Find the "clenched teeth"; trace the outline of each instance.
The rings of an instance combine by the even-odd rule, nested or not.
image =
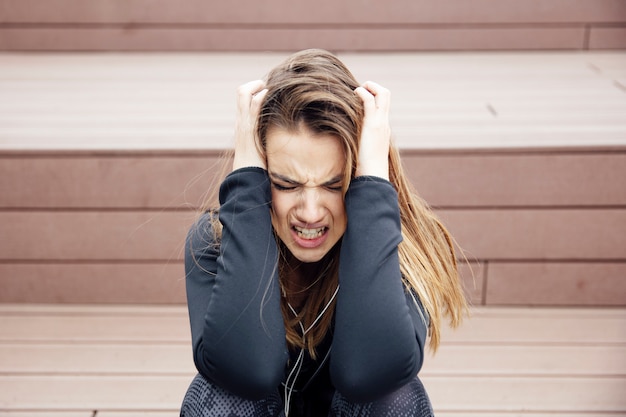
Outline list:
[[[317,228],[313,229],[302,228],[300,227],[294,226],[294,230],[297,232],[298,236],[304,239],[313,239],[321,236],[324,232],[326,228],[324,227]]]

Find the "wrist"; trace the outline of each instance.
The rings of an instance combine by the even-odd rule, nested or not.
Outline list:
[[[244,149],[239,147],[235,149],[233,160],[233,170],[246,167],[257,167],[265,169],[265,164],[258,151],[255,147],[250,150],[248,146]]]
[[[358,176],[372,176],[382,178],[388,181],[389,179],[389,170],[388,163],[359,163],[355,175]]]
[[[237,154],[233,159],[233,163],[232,170],[234,171],[238,169],[249,167],[253,167],[258,168],[265,169],[265,165],[261,162],[260,158],[255,158],[257,159],[251,158],[237,157]]]

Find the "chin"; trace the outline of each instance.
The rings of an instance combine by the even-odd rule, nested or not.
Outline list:
[[[322,250],[324,251],[316,250],[315,251],[309,250],[292,250],[292,248],[288,248],[293,256],[299,261],[305,263],[313,263],[318,262],[323,259],[325,255],[330,251],[328,250]]]

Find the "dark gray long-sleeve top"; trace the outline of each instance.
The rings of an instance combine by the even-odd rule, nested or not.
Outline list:
[[[262,398],[277,390],[286,377],[286,364],[289,357],[280,305],[280,293],[277,274],[277,247],[270,220],[271,195],[269,178],[265,170],[251,167],[233,171],[221,185],[219,219],[223,226],[221,241],[216,242],[209,221],[211,214],[205,214],[191,230],[187,240],[185,262],[187,293],[194,361],[199,372],[211,381],[237,395],[251,399]],[[414,378],[421,367],[427,326],[421,307],[402,285],[397,248],[401,240],[399,211],[396,191],[388,181],[374,177],[358,177],[351,182],[345,200],[348,223],[341,244],[339,274],[340,288],[337,296],[329,366],[332,386],[352,401],[371,401],[400,387]],[[319,352],[318,357],[324,357],[326,352]]]

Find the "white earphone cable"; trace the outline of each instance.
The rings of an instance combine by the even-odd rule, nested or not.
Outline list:
[[[289,417],[290,404],[293,391],[304,361],[304,348],[301,348],[297,359],[284,384],[284,405],[285,417]],[[306,330],[300,320],[298,323],[301,329],[303,341],[305,340],[305,336],[319,321],[328,309],[338,294],[339,288],[339,284],[331,297],[331,298],[310,326]],[[288,307],[297,318],[298,314],[292,306],[287,302]],[[291,387],[289,386],[291,382]]]

